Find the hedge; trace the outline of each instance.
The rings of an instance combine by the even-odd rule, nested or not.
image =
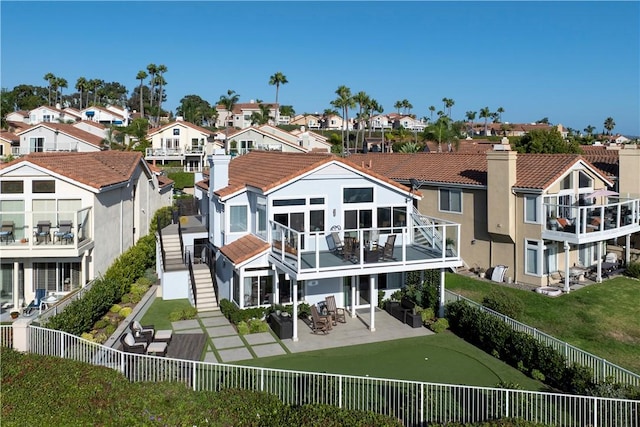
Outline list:
[[[577,364],[568,364],[566,358],[552,347],[537,340],[529,334],[514,330],[499,318],[469,305],[463,301],[457,301],[447,305],[446,316],[449,322],[450,329],[457,335],[488,353],[493,355],[528,375],[544,381],[547,385],[560,390],[574,394],[602,396],[603,388],[593,381],[591,368]],[[626,395],[630,398],[638,393],[638,387],[623,387],[626,391]]]

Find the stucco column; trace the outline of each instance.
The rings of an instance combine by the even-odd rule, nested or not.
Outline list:
[[[597,284],[602,282],[602,242],[598,240],[597,245],[597,251],[596,249],[597,257],[597,271],[596,280]]]
[[[375,308],[377,301],[377,274],[373,275],[370,275],[369,281],[370,281],[370,310],[370,331],[373,332],[375,331]]]
[[[356,317],[356,288],[355,284],[357,276],[352,276],[351,279],[351,303],[352,301],[351,308],[351,317],[354,318]]]
[[[566,294],[570,292],[569,279],[570,281],[569,272],[569,253],[570,247],[569,243],[566,241],[564,242],[565,260],[565,281],[563,290]]]
[[[298,295],[297,297],[298,291],[298,281],[294,279],[293,284],[293,331],[292,340],[296,343],[298,340]]]
[[[31,319],[23,318],[19,318],[14,321],[12,325],[13,333],[13,347],[16,351],[23,352],[29,352],[29,326],[31,322]]]
[[[438,317],[440,318],[444,318],[445,314],[444,312],[445,308],[445,269],[441,267],[440,272],[440,278],[439,301],[439,312]]]
[[[631,253],[631,234],[627,234],[625,237],[625,255],[624,253],[625,259],[625,265],[627,266],[630,264],[631,258],[630,259]]]
[[[10,311],[16,310],[20,312],[22,308],[20,304],[21,295],[19,295],[19,262],[14,262],[13,265],[13,307]],[[23,303],[24,301],[24,295],[22,295]]]

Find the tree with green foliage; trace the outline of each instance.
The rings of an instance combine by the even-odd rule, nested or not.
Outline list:
[[[442,100],[443,104],[444,102],[445,111],[448,111],[447,115],[450,119],[451,117],[451,108],[455,105],[455,101],[453,99],[444,97]]]
[[[356,147],[359,147],[359,135],[362,133],[364,141],[364,135],[363,128],[368,119],[368,107],[371,100],[369,96],[363,90],[354,95],[354,100],[357,105],[358,109],[357,118],[358,128],[356,132],[356,139],[355,143]]]
[[[351,93],[351,89],[344,85],[340,85],[336,90],[335,93],[337,96],[336,100],[331,101],[331,105],[342,110],[342,117],[343,121],[342,132],[342,142],[345,152],[349,152],[349,140],[345,138],[345,130],[348,136],[348,113],[349,109],[355,108],[356,103]]]
[[[156,78],[156,83],[159,87],[158,94],[158,106],[156,115],[156,119],[155,123],[158,124],[159,122],[160,115],[162,111],[162,102],[167,99],[164,93],[163,88],[167,83],[164,77],[164,73],[168,72],[167,71],[167,67],[163,64],[159,64],[156,70],[157,73]]]
[[[217,110],[211,106],[208,102],[197,95],[191,94],[192,95],[187,95],[180,100],[180,104],[176,110],[176,114],[183,117],[187,121],[200,126],[211,126],[212,121],[214,123],[217,116]]]
[[[75,86],[76,89],[79,93],[79,102],[78,106],[81,111],[83,107],[83,95],[87,88],[87,83],[88,83],[86,78],[81,76],[77,80]]]
[[[604,122],[604,128],[608,131],[608,135],[610,135],[612,134],[612,130],[614,129],[616,124],[615,123],[614,119],[611,117],[607,117],[605,121]]]
[[[438,119],[435,123],[430,124],[422,133],[421,135],[423,139],[436,142],[438,146],[438,152],[443,151],[443,144],[446,144],[448,151],[458,150],[464,127],[464,122],[453,122],[448,116],[443,114]]]
[[[139,70],[136,76],[136,80],[140,80],[139,91],[138,90],[139,96],[139,101],[141,117],[145,118],[144,117],[144,100],[142,94],[143,94],[143,90],[144,80],[148,77],[147,73],[143,70]]]
[[[43,105],[47,102],[47,95],[48,89],[40,86],[26,85],[22,84],[14,87],[10,94],[14,108],[6,111],[23,110],[28,111]]]
[[[579,144],[575,141],[566,141],[555,127],[550,129],[539,129],[533,130],[520,138],[515,139],[515,150],[521,153],[581,153],[582,151]]]
[[[45,74],[43,78],[48,84],[48,95],[47,102],[50,107],[51,105],[51,91],[54,85],[56,79],[57,77],[52,73],[50,72]]]
[[[258,106],[260,111],[253,112],[250,117],[252,125],[263,125],[268,123],[270,118],[270,106],[259,101]]]
[[[120,127],[118,130],[124,134],[124,142],[123,149],[126,151],[138,151],[145,153],[146,149],[150,144],[146,137],[149,127],[149,123],[147,119],[141,118],[135,118],[128,126]]]
[[[286,76],[281,72],[277,72],[271,76],[270,75],[269,84],[276,87],[276,92],[275,103],[276,111],[275,124],[278,125],[279,115],[278,116],[279,109],[278,99],[279,93],[279,89],[280,85],[283,85],[288,83]]]
[[[472,111],[466,111],[465,116],[468,122],[469,122],[469,126],[468,135],[471,136],[473,135],[474,120],[475,120],[477,113],[478,112]]]
[[[407,142],[402,145],[398,151],[398,152],[403,153],[415,153],[420,152],[422,148],[418,143],[414,142]]]
[[[481,108],[479,114],[479,118],[484,118],[484,137],[488,136],[488,120],[491,116],[491,112],[488,106],[487,107]]]
[[[292,105],[284,105],[279,107],[279,114],[283,116],[288,116],[292,118],[295,116],[295,111]]]
[[[231,118],[231,122],[233,125],[233,109],[239,99],[240,95],[233,90],[229,89],[226,95],[221,95],[219,100],[219,104],[225,107],[227,113],[224,124],[225,128],[225,152],[229,154],[228,133],[229,121],[229,117]]]

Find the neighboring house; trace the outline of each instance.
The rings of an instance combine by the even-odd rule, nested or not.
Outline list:
[[[108,127],[104,125],[97,122],[84,120],[80,120],[73,124],[74,127],[83,131],[96,135],[102,139],[106,139],[108,135],[109,129]]]
[[[49,106],[41,106],[34,109],[30,110],[29,115],[29,124],[34,125],[39,123],[64,122],[64,113],[61,109]]]
[[[323,136],[304,130],[289,132],[283,130],[269,125],[264,125],[257,127],[251,127],[236,131],[229,135],[229,141],[230,153],[233,155],[242,155],[254,150],[269,151],[294,152],[302,152],[317,151],[330,152],[331,146]]]
[[[303,126],[309,129],[320,129],[320,117],[316,115],[304,114],[300,114],[295,116],[291,119],[289,124],[294,125]]]
[[[0,223],[9,222],[13,227],[13,237],[0,242],[2,254],[0,279],[2,291],[2,303],[13,303],[16,308],[30,302],[38,290],[63,294],[79,288],[105,272],[115,259],[148,232],[153,215],[158,208],[172,203],[172,183],[160,186],[156,175],[150,171],[140,152],[101,151],[90,153],[33,153],[3,165],[0,169]]]
[[[29,112],[27,111],[22,110],[18,111],[12,112],[7,113],[6,118],[7,122],[19,122],[27,124],[29,124],[29,118],[30,120]]]
[[[76,122],[81,121],[82,119],[82,113],[78,109],[70,107],[67,107],[62,110],[65,116],[68,120],[72,120]]]
[[[74,152],[83,152],[100,151],[102,148],[102,142],[103,138],[92,133],[87,132],[77,128],[73,124],[51,123],[41,123],[15,134],[20,138],[19,151],[19,155],[24,155],[35,152],[61,151]]]
[[[128,111],[117,108],[113,109],[109,109],[97,106],[91,106],[81,110],[82,120],[88,120],[97,122],[106,125],[128,126],[130,119],[128,115]],[[121,110],[124,114],[119,114]]]
[[[393,121],[393,128],[396,129],[401,127],[408,130],[415,131],[424,131],[426,125],[423,121],[408,115],[404,115],[396,117]]]
[[[5,130],[0,130],[0,159],[3,159],[9,156],[13,156],[18,154],[19,150],[19,137],[13,133]]]
[[[241,308],[293,303],[295,319],[298,302],[316,303],[333,294],[339,307],[347,307],[353,318],[357,316],[357,310],[365,310],[370,316],[368,327],[375,331],[375,310],[380,289],[387,296],[404,286],[407,272],[438,269],[444,285],[444,269],[460,266],[461,262],[455,246],[460,237],[458,224],[434,219],[417,213],[413,206],[421,197],[416,191],[342,158],[326,154],[308,154],[256,151],[232,159],[221,151],[210,157],[210,174],[206,182],[198,182],[199,193],[207,197],[209,241],[214,254],[218,298],[231,300]],[[297,322],[293,322],[293,339],[298,340]],[[344,243],[344,247],[336,246],[336,241]]]
[[[623,135],[618,134],[610,137],[609,140],[611,143],[620,144],[626,144],[630,142],[631,142],[631,140]]]
[[[380,114],[381,115],[376,115],[371,117],[369,121],[370,122],[369,126],[373,131],[390,130],[392,129],[393,123],[390,121],[388,116]]]
[[[525,135],[533,130],[550,130],[554,128],[558,130],[564,139],[568,137],[568,130],[561,124],[553,125],[542,123],[538,123],[522,124],[505,122],[503,123],[487,123],[487,135],[485,135],[485,129],[484,122],[474,122],[473,124],[474,134],[488,136],[503,136],[520,137]]]
[[[505,264],[508,268],[506,277],[521,283],[539,286],[547,285],[549,274],[556,271],[565,273],[565,284],[568,290],[569,271],[572,266],[598,267],[606,252],[603,248],[605,242],[619,238],[627,239],[625,259],[629,260],[630,236],[640,230],[640,150],[619,150],[619,181],[616,186],[622,197],[610,199],[597,195],[604,190],[616,189],[612,180],[583,156],[568,154],[518,154],[503,145],[496,145],[494,150],[479,154],[433,153],[411,154],[372,154],[351,156],[350,160],[367,165],[371,170],[402,183],[408,183],[413,179],[424,196],[418,205],[421,212],[461,223],[461,249],[466,266],[487,268]]]
[[[151,147],[147,148],[145,158],[148,161],[159,161],[163,164],[167,161],[179,161],[184,167],[186,171],[202,171],[205,165],[205,159],[207,154],[211,154],[215,148],[223,147],[224,144],[214,139],[214,132],[189,122],[185,121],[179,116],[176,121],[170,123],[159,128],[151,129],[147,134],[147,139],[151,141]]]
[[[248,103],[238,103],[234,105],[233,112],[229,112],[224,106],[220,104],[215,107],[218,113],[216,121],[216,128],[223,128],[226,126],[234,128],[243,129],[252,126],[252,122],[251,117],[253,113],[261,113],[260,104],[252,100]],[[269,124],[273,124],[273,119],[276,114],[276,104],[272,103],[262,103],[263,105],[267,105],[269,108]]]
[[[321,129],[332,130],[354,130],[352,119],[349,119],[348,125],[345,127],[345,121],[338,115],[332,114],[327,116],[323,116],[320,121]]]

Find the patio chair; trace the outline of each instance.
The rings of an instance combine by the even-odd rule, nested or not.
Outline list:
[[[345,237],[344,247],[342,252],[344,260],[355,261],[357,262],[357,245],[355,237]]]
[[[395,242],[396,236],[395,234],[392,234],[388,236],[384,246],[379,249],[380,251],[380,258],[384,260],[385,259],[389,259],[396,260],[393,256]]]
[[[2,224],[0,231],[0,242],[5,241],[7,245],[9,243],[9,239],[11,239],[11,241],[15,242],[14,231],[14,229],[15,225],[13,221],[3,221]]]
[[[144,326],[139,323],[139,321],[133,320],[129,325],[130,330],[133,334],[146,337],[148,343],[149,342],[153,341],[155,336],[155,330],[153,325],[146,325]]]
[[[319,332],[323,332],[324,334],[328,334],[330,325],[329,322],[329,317],[320,316],[315,305],[311,305],[310,310],[311,308],[312,320],[312,331],[315,335]]]
[[[332,246],[331,251],[332,251],[339,255],[342,255],[344,247],[344,243],[341,239],[338,233],[338,232],[333,231],[335,232],[331,232],[330,237],[330,243],[332,243]]]
[[[41,301],[46,295],[46,289],[36,289],[35,298],[24,308],[22,312],[24,316],[31,316],[36,309],[39,310]]]
[[[337,308],[336,303],[335,296],[332,295],[325,298],[327,308],[329,315],[331,315],[334,326],[338,323],[335,323],[339,321],[342,323],[346,323],[346,314],[344,308]]]
[[[59,226],[58,230],[54,232],[54,244],[56,240],[61,242],[63,241],[68,242],[73,241],[72,225],[72,221],[68,220],[61,220]]]
[[[147,345],[148,345],[146,341],[140,342],[136,342],[135,337],[129,332],[121,336],[120,340],[122,344],[124,351],[129,353],[144,354],[146,353]]]
[[[37,228],[35,232],[35,236],[38,242],[44,241],[46,243],[51,241],[51,236],[50,232],[51,228],[51,221],[39,221],[37,224]]]

